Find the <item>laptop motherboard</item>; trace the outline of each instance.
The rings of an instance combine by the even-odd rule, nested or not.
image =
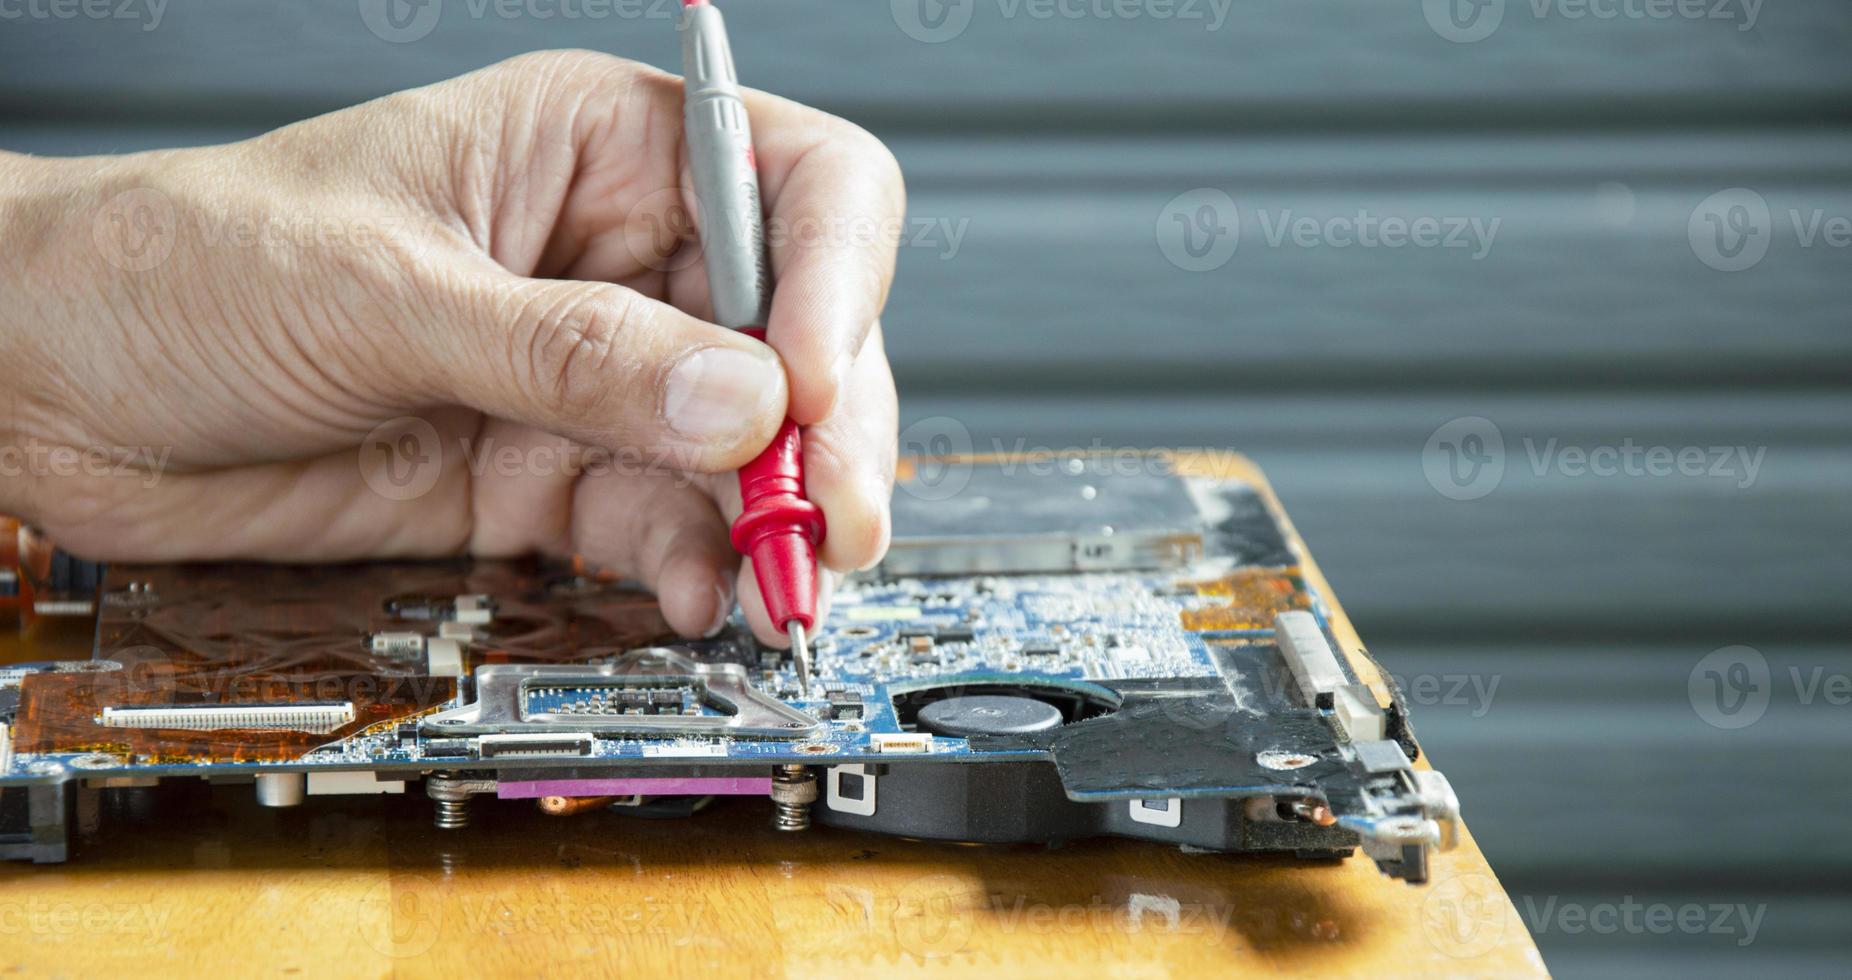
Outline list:
[[[815,677],[803,691],[787,652],[761,646],[738,620],[708,640],[674,637],[647,593],[560,562],[451,560],[305,567],[252,565],[94,566],[21,533],[17,555],[0,554],[0,597],[22,629],[94,622],[89,658],[0,662],[0,857],[47,862],[67,860],[98,794],[185,779],[247,785],[266,806],[300,806],[309,796],[426,795],[437,827],[468,834],[473,807],[529,805],[557,814],[596,810],[693,819],[714,796],[763,796],[772,825],[796,833],[818,824],[866,832],[970,842],[1051,842],[1111,834],[1221,852],[1283,852],[1324,861],[1363,851],[1386,875],[1425,882],[1430,849],[1455,843],[1459,804],[1444,778],[1420,764],[1401,695],[1366,655],[1259,472],[1239,456],[1160,452],[906,460],[894,503],[894,547],[879,568],[841,582],[815,641]]]

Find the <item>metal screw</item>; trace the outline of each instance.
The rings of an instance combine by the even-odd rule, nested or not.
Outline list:
[[[808,829],[810,822],[810,807],[817,797],[816,778],[807,767],[800,765],[780,765],[774,770],[771,796],[775,808],[773,826],[780,831],[800,831]]]
[[[463,829],[469,825],[469,798],[473,793],[495,791],[494,779],[468,779],[442,773],[433,773],[425,778],[426,795],[434,801],[434,823],[437,828],[449,830]]]
[[[469,821],[469,809],[467,800],[435,800],[434,825],[439,829],[454,830],[467,828]]]

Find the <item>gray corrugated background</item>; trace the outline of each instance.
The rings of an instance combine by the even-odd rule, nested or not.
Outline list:
[[[956,418],[980,449],[1164,444],[1240,448],[1265,465],[1375,653],[1418,692],[1417,729],[1462,792],[1471,823],[1559,974],[1844,973],[1852,939],[1852,710],[1812,681],[1852,673],[1852,249],[1800,238],[1791,221],[1852,217],[1852,4],[1801,0],[1722,3],[1580,7],[1575,0],[1489,0],[1478,41],[1449,42],[1445,5],[1402,0],[1214,4],[1206,0],[923,0],[954,37],[931,44],[909,36],[916,0],[788,0],[730,5],[743,79],[849,116],[890,140],[907,170],[914,220],[963,230],[906,247],[886,326],[907,419]],[[152,30],[152,7],[130,0],[124,19],[0,19],[0,147],[48,153],[103,152],[225,140],[538,48],[581,45],[674,66],[670,0],[616,0],[615,7],[437,0],[429,35],[394,44],[369,31],[358,4],[169,0]],[[1753,944],[1736,935],[1571,932],[1543,909],[1624,902],[1767,904]],[[1352,216],[1498,220],[1489,250],[1372,247],[1268,236],[1283,216]],[[1549,447],[1742,447],[1765,453],[1755,477],[1586,476],[1535,461]],[[1713,728],[1693,709],[1692,670],[1714,648],[1750,644],[1770,666],[1768,714],[1744,729]],[[1689,236],[1701,201],[1734,186],[1755,190],[1771,209],[1767,257],[1740,273],[1707,268]],[[1463,415],[1490,419],[1506,444],[1504,481],[1481,499],[1453,500],[1428,479],[1430,435]],[[1168,261],[1158,242],[1175,196],[1216,187],[1237,201],[1238,249],[1218,269],[1190,273]]]

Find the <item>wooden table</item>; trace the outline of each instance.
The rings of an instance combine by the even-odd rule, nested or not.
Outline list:
[[[156,801],[118,790],[99,835],[69,865],[0,867],[0,969],[38,975],[155,977],[266,974],[455,977],[553,972],[610,975],[814,976],[985,973],[995,976],[1211,976],[1282,969],[1328,976],[1528,976],[1543,973],[1535,947],[1471,842],[1435,861],[1435,883],[1420,889],[1384,878],[1362,858],[1311,868],[1280,859],[1193,854],[1142,842],[1103,840],[1059,848],[955,845],[881,838],[823,829],[785,836],[768,829],[765,802],[735,798],[690,821],[648,821],[597,813],[554,819],[525,806],[478,801],[475,825],[459,833],[433,830],[422,798],[314,798],[298,809],[268,810],[255,805],[249,787],[194,785]]]
[[[467,830],[436,831],[423,796],[310,798],[304,806],[277,811],[256,806],[251,788],[172,780],[155,789],[105,790],[97,826],[67,865],[0,865],[0,970],[46,976],[207,977],[221,975],[472,977],[509,974],[826,977],[913,975],[1196,977],[1287,971],[1330,977],[1537,976],[1546,972],[1529,934],[1470,835],[1452,852],[1434,854],[1430,884],[1416,887],[1382,876],[1364,856],[1314,866],[1281,858],[1191,853],[1143,841],[1096,840],[1061,847],[966,845],[894,839],[816,827],[793,835],[770,830],[768,801],[726,797],[692,820],[651,821],[600,812],[549,818],[525,802],[478,799]],[[12,624],[0,623],[0,661],[89,657],[89,635],[75,624],[20,640]],[[1349,622],[1333,602],[1334,631],[1363,681],[1381,686]],[[1325,597],[1333,594],[1314,563],[1306,573]]]

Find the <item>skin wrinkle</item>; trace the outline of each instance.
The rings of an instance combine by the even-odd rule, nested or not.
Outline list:
[[[452,554],[468,554],[478,538],[479,531],[483,524],[477,510],[479,497],[476,477],[471,474],[464,477],[461,481],[463,488],[462,492],[461,511],[465,518],[458,529],[455,542],[447,551]],[[481,445],[489,421],[486,415],[477,412],[474,427],[469,436],[469,446]]]
[[[327,371],[322,358],[308,349],[295,331],[281,330],[278,343],[266,345],[268,353],[282,367],[303,407],[296,409],[297,419],[319,424],[323,428],[340,432],[351,427],[340,420],[342,400],[352,400],[353,392],[335,373]],[[291,303],[300,317],[311,324],[318,316],[316,305],[308,302],[306,296],[291,294],[282,300]],[[284,349],[279,357],[279,347]]]
[[[525,274],[532,274],[542,266],[552,248],[553,230],[567,225],[561,218],[567,204],[588,163],[588,155],[581,152],[575,144],[567,146],[572,155],[569,167],[563,181],[555,184],[553,192],[544,199],[545,203],[529,201],[529,211],[536,217],[544,215],[547,219],[542,227],[535,220],[524,223],[510,217],[504,217],[504,223],[525,225],[523,230],[536,230],[541,233],[531,253],[523,252],[522,268],[515,270]],[[580,125],[579,114],[584,106],[581,102],[575,104],[568,122],[568,132],[576,134]]]
[[[319,364],[324,359],[338,361],[343,372],[323,372],[340,391],[344,402],[351,406],[382,408],[384,403],[370,388],[379,389],[382,380],[367,366],[388,363],[394,355],[380,346],[380,338],[397,335],[398,331],[391,317],[382,313],[398,306],[407,287],[403,284],[389,288],[383,283],[393,272],[381,262],[378,251],[371,251],[364,262],[333,249],[334,274],[319,282],[321,334],[310,333],[314,343],[312,353]],[[372,299],[372,307],[364,315],[350,304],[348,287],[357,286],[362,298]],[[350,412],[344,428],[352,430],[366,416]],[[351,385],[340,378],[341,373],[356,380]],[[341,324],[360,325],[342,332]],[[342,342],[328,342],[333,337],[342,337]],[[377,281],[380,287],[369,289]]]
[[[263,302],[250,295],[250,286],[235,282],[223,290],[207,288],[202,293],[217,315],[201,320],[205,323],[233,325],[232,329],[217,332],[234,339],[237,353],[245,355],[244,359],[233,359],[227,368],[245,376],[245,385],[235,388],[241,394],[234,409],[265,417],[275,423],[301,417],[300,411],[288,404],[291,386],[287,366],[279,362],[265,335],[269,331],[236,329],[237,325],[260,323],[258,311]],[[252,370],[248,365],[264,364],[283,369],[275,372]],[[292,294],[279,298],[284,302],[299,303],[301,298]],[[252,390],[262,390],[269,397],[256,399],[249,396]]]
[[[499,148],[486,147],[479,140],[465,139],[455,142],[452,167],[456,185],[464,191],[458,195],[457,209],[473,246],[485,255],[492,251],[494,240],[494,179],[492,154]]]
[[[591,123],[582,125],[583,103],[574,112],[574,132],[584,132],[576,141],[580,159],[566,201],[579,203],[579,207],[566,209],[586,214],[597,213],[606,201],[618,199],[639,180],[634,169],[657,140],[662,100],[650,97],[645,85],[671,78],[678,93],[680,80],[665,76],[643,80],[630,76],[619,94],[609,99],[615,109],[595,114]],[[596,193],[586,187],[591,163],[597,150],[616,143],[610,131],[619,117],[632,111],[643,114],[638,130],[649,135],[641,153],[626,153],[618,158],[618,164],[599,174],[607,179],[598,184],[609,192],[585,200]],[[575,244],[572,250],[582,261],[607,238],[616,240],[628,250],[626,222],[617,221],[601,236],[581,221],[563,220],[556,223],[556,235],[571,239]],[[653,295],[661,295],[662,284],[670,280],[666,274],[645,267],[639,277],[624,284]],[[684,144],[679,122],[671,128],[674,146],[669,161],[681,160]],[[594,275],[588,268],[581,275]]]
[[[612,303],[616,310],[611,315],[598,310],[600,288],[588,283],[546,290],[542,295],[551,300],[537,319],[529,347],[529,362],[534,387],[548,408],[573,419],[593,416],[592,408],[602,403],[608,390],[593,384],[591,402],[581,405],[582,392],[588,390],[584,380],[604,377],[606,368],[617,355],[618,339],[640,329],[632,322],[642,314],[641,304],[625,301]],[[541,375],[550,366],[552,378]]]
[[[581,260],[598,245],[603,237],[612,236],[621,240],[626,231],[622,221],[602,235],[581,224],[564,218],[572,203],[585,194],[585,184],[592,172],[590,146],[600,146],[604,140],[599,126],[593,124],[592,135],[584,138],[575,137],[575,157],[570,177],[554,204],[548,240],[535,264],[535,273],[543,275],[561,274],[575,279],[573,260],[562,256],[573,256]],[[575,107],[572,119],[572,131],[577,133],[582,125],[583,103]]]
[[[365,420],[387,406],[358,383],[349,384],[345,378],[366,379],[369,374],[364,365],[388,357],[371,334],[384,324],[371,323],[352,308],[344,291],[338,288],[324,288],[317,293],[317,302],[312,305],[320,322],[321,334],[309,330],[310,341],[298,344],[300,354],[309,360],[318,378],[339,393],[339,399],[330,401],[329,408],[342,418],[329,420],[334,427],[343,432],[364,432],[372,427]],[[341,322],[365,326],[346,331],[346,343],[328,343],[324,338],[341,335]],[[351,282],[363,277],[337,274],[337,281]],[[331,360],[341,369],[333,372],[323,366]]]
[[[510,271],[524,275],[533,272],[546,248],[547,232],[556,222],[564,201],[564,190],[556,190],[550,194],[536,189],[533,174],[550,170],[547,159],[548,145],[531,119],[545,117],[540,108],[552,96],[549,90],[530,96],[528,113],[508,113],[504,119],[502,135],[505,157],[523,162],[517,166],[502,168],[502,179],[489,206],[489,220],[495,223],[493,258]],[[523,201],[523,211],[533,216],[527,221],[516,220],[506,213],[505,204],[511,200]],[[576,127],[576,116],[568,119],[568,127]],[[571,180],[569,169],[563,187],[569,187]],[[576,153],[571,162],[577,167]]]
[[[295,419],[332,427],[324,413],[339,414],[334,408],[337,399],[347,394],[346,386],[331,376],[303,345],[297,331],[289,329],[265,330],[260,328],[249,331],[257,347],[282,375],[275,387],[276,394]],[[318,317],[316,305],[310,302],[306,290],[293,290],[268,299],[248,283],[234,284],[231,291],[234,302],[246,323],[258,324],[275,318],[263,316],[267,303],[272,302],[286,306],[284,321],[290,321],[289,313],[308,330]],[[286,253],[278,264],[298,265],[290,246],[282,246]],[[277,249],[266,245],[264,260],[278,262]],[[332,390],[332,395],[322,395],[316,382],[321,390]]]
[[[178,357],[169,359],[179,375],[185,377],[192,373],[185,365],[192,362],[205,371],[217,385],[194,383],[184,396],[190,400],[203,396],[211,399],[221,416],[236,417],[233,402],[246,379],[229,376],[206,333],[206,324],[226,323],[227,312],[203,276],[177,292],[179,316],[161,316],[157,313],[151,319],[164,323],[172,334],[184,343],[190,358]],[[200,213],[193,197],[184,186],[174,186],[169,195],[174,198],[177,213],[183,215]],[[172,265],[176,256],[196,257],[197,242],[183,238],[164,265]],[[194,430],[216,457],[230,447],[206,431]],[[234,345],[244,341],[234,329],[219,332]],[[125,339],[135,336],[134,327],[118,321]],[[145,282],[127,273],[130,290]],[[150,392],[159,399],[161,392]]]
[[[479,250],[505,267],[510,266],[502,257],[508,250],[505,240],[511,229],[500,218],[505,202],[523,180],[518,172],[527,170],[531,162],[524,152],[524,142],[515,131],[528,122],[526,113],[516,110],[500,114],[492,131],[497,135],[493,141],[471,141],[470,163],[473,176],[464,186],[480,188],[480,192],[468,196],[476,198],[478,207],[472,208],[472,222],[481,222],[477,234]],[[515,167],[496,166],[496,160],[520,161]],[[518,274],[523,270],[509,268]]]

